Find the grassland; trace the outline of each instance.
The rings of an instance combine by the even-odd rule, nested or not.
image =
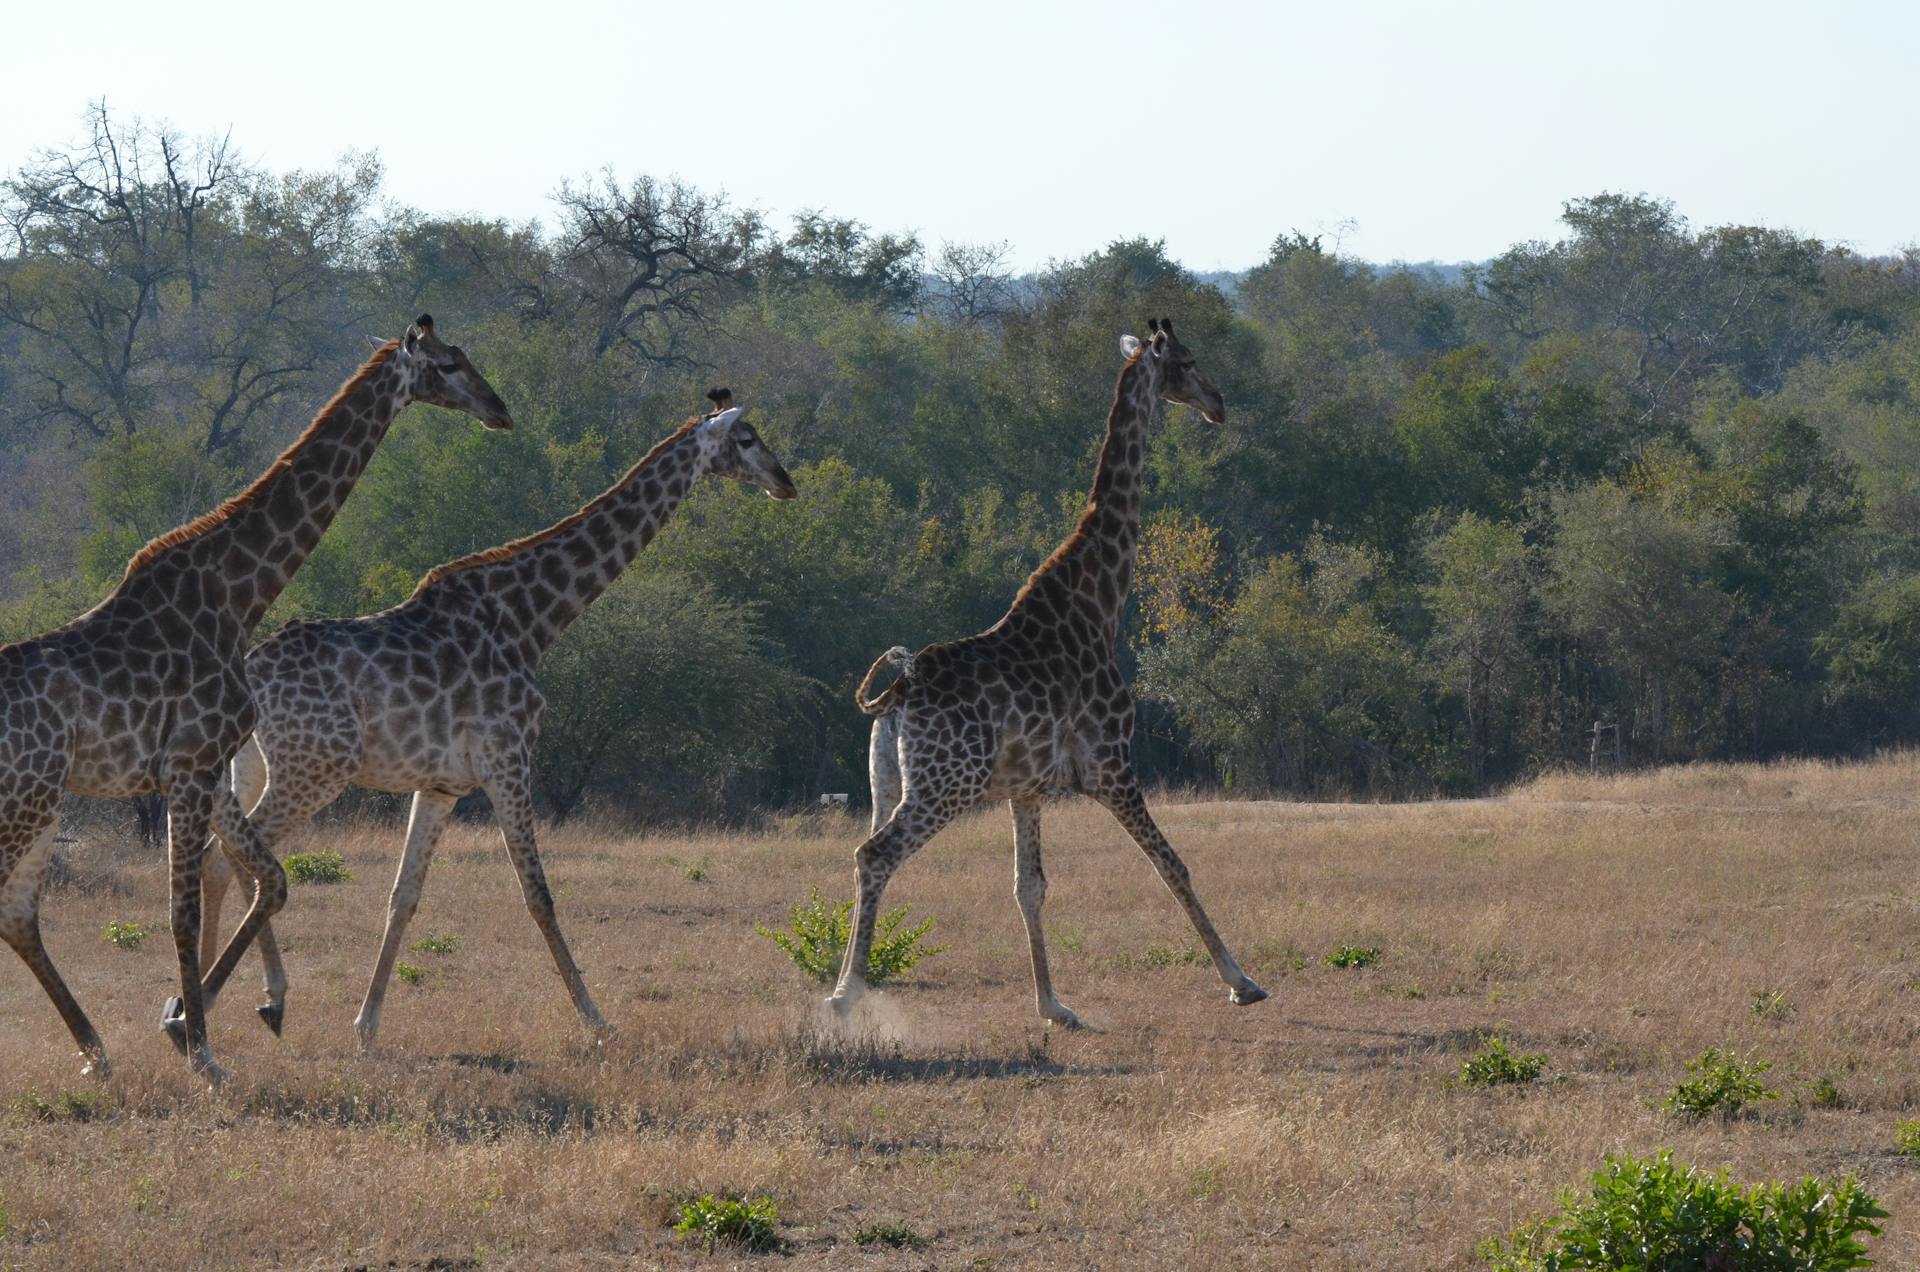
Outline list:
[[[221,1095],[202,1092],[155,1027],[173,975],[161,863],[119,844],[80,843],[44,914],[53,952],[108,1040],[116,1076],[88,1085],[54,1014],[22,967],[0,970],[0,1263],[34,1266],[688,1266],[757,1261],[676,1241],[668,1225],[678,1200],[708,1190],[776,1199],[790,1267],[1472,1268],[1474,1243],[1547,1209],[1612,1151],[1656,1148],[1748,1178],[1856,1174],[1894,1215],[1874,1251],[1886,1267],[1920,1266],[1920,1164],[1895,1150],[1894,1123],[1920,1109],[1919,759],[1898,756],[1863,766],[1696,767],[1610,781],[1554,777],[1500,800],[1385,807],[1165,800],[1157,809],[1227,937],[1274,998],[1235,1010],[1156,876],[1100,811],[1071,801],[1047,813],[1055,985],[1092,1029],[1051,1033],[1034,1019],[1004,809],[957,824],[901,870],[887,899],[939,920],[932,938],[952,946],[875,1000],[854,1031],[835,1030],[816,1007],[820,995],[752,925],[780,921],[811,884],[844,894],[860,827],[840,814],[752,834],[630,836],[568,826],[545,837],[564,926],[617,1037],[594,1049],[576,1024],[492,832],[475,826],[448,835],[409,938],[457,934],[453,951],[403,954],[424,976],[391,988],[378,1052],[358,1055],[350,1026],[379,937],[398,829],[317,830],[289,848],[338,847],[355,879],[297,889],[281,927],[294,982],[284,1040],[253,1019],[258,963],[250,959],[215,1014],[215,1050],[235,1075]],[[1689,1058],[1711,1045],[1765,1057],[1781,1098],[1733,1120],[1675,1121],[1659,1108]],[[1453,1078],[1489,1031],[1549,1060],[1527,1087],[1465,1090]],[[873,1224],[901,1225],[927,1242],[914,1251],[852,1241]],[[109,921],[140,922],[154,933],[129,950],[102,938]],[[1323,957],[1342,944],[1382,951],[1364,967],[1329,968]]]

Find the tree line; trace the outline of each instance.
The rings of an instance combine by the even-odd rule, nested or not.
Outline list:
[[[735,817],[863,787],[865,723],[846,695],[880,650],[970,633],[992,622],[1082,507],[1119,363],[1118,336],[1170,314],[1232,407],[1226,425],[1164,409],[1149,456],[1148,520],[1125,645],[1142,704],[1138,752],[1149,779],[1246,791],[1396,795],[1476,792],[1597,753],[1616,763],[1856,752],[1920,736],[1920,255],[1875,258],[1776,227],[1693,227],[1669,201],[1620,192],[1570,199],[1556,241],[1522,243],[1464,272],[1375,266],[1290,231],[1247,273],[1203,281],[1144,236],[1016,278],[1004,243],[929,244],[818,209],[781,225],[684,183],[606,173],[561,185],[543,224],[437,217],[383,200],[378,157],[358,154],[323,172],[276,173],[248,164],[237,145],[116,117],[99,105],[81,145],[43,150],[0,186],[0,639],[64,623],[106,592],[140,544],[234,492],[291,438],[377,339],[431,310],[515,409],[512,435],[401,425],[270,620],[362,613],[399,601],[431,565],[548,525],[598,493],[724,382],[792,470],[802,499],[782,506],[725,483],[706,483],[629,573],[557,647],[542,677],[550,701],[539,769],[549,816],[598,807],[641,818]]]

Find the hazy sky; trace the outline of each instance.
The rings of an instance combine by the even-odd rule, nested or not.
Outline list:
[[[1877,253],[1920,239],[1920,166],[1913,161],[1913,83],[1920,5],[1824,3],[1211,3],[785,3],[709,0],[678,4],[372,3],[177,6],[148,3],[27,4],[9,12],[0,100],[0,167],[13,169],[39,146],[78,139],[89,99],[196,134],[229,129],[245,157],[275,169],[326,166],[349,148],[377,149],[387,165],[389,196],[427,210],[545,218],[557,183],[610,164],[622,174],[676,175],[776,217],[810,206],[939,241],[1008,239],[1021,266],[1088,252],[1119,236],[1160,236],[1191,268],[1244,268],[1289,228],[1344,235],[1343,248],[1374,260],[1484,258],[1523,238],[1555,237],[1562,200],[1611,188],[1669,196],[1698,226],[1739,220],[1788,227]]]

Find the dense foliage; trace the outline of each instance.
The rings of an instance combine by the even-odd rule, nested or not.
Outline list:
[[[1920,258],[1872,259],[1779,228],[1692,226],[1664,200],[1612,193],[1568,201],[1560,241],[1523,243],[1462,275],[1367,265],[1295,232],[1225,288],[1200,281],[1144,236],[1015,279],[1000,245],[924,245],[821,210],[802,213],[787,233],[698,189],[612,174],[560,188],[548,225],[437,218],[381,202],[378,160],[360,155],[325,173],[269,174],[230,149],[109,116],[99,110],[88,145],[36,155],[0,186],[0,611],[0,638],[29,634],[70,618],[113,584],[133,548],[233,491],[291,437],[377,338],[429,309],[515,408],[511,435],[403,421],[271,619],[365,612],[399,600],[432,564],[548,525],[605,487],[719,383],[730,384],[801,487],[795,505],[708,481],[622,584],[554,652],[541,781],[550,813],[611,805],[649,816],[725,816],[863,787],[865,724],[846,696],[876,654],[985,627],[1078,513],[1100,439],[1124,333],[1169,314],[1231,403],[1225,425],[1167,408],[1151,439],[1147,540],[1125,641],[1142,697],[1140,756],[1149,778],[1263,791],[1467,792],[1599,753],[1610,763],[1854,751],[1920,737],[1920,386]]]

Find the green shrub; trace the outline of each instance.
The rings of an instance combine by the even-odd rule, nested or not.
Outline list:
[[[1671,1150],[1661,1150],[1650,1160],[1609,1156],[1583,1198],[1570,1189],[1561,1195],[1561,1213],[1481,1243],[1476,1252],[1494,1272],[1567,1272],[1574,1269],[1724,1269],[1759,1272],[1838,1272],[1872,1265],[1860,1236],[1878,1235],[1887,1212],[1850,1177],[1835,1185],[1809,1175],[1796,1185],[1764,1183],[1745,1188],[1729,1183],[1725,1170],[1712,1174],[1672,1162]]]
[[[1896,1122],[1895,1135],[1895,1142],[1900,1152],[1907,1156],[1920,1157],[1920,1119],[1901,1119]]]
[[[353,878],[339,853],[330,849],[289,854],[282,863],[289,882],[296,884],[333,884],[347,881]]]
[[[394,973],[404,982],[411,986],[420,986],[428,975],[427,969],[402,961],[397,961],[394,967]]]
[[[102,933],[103,939],[120,949],[129,950],[137,949],[148,933],[143,924],[136,922],[124,922],[117,920],[106,923]]]
[[[412,952],[438,954],[451,954],[459,948],[461,938],[455,933],[430,933],[410,946]]]
[[[1753,996],[1750,1008],[1751,1013],[1755,1018],[1765,1020],[1782,1020],[1794,1013],[1795,1007],[1786,997],[1785,992],[1780,990],[1756,990]]]
[[[87,1090],[69,1090],[59,1092],[51,1099],[41,1096],[37,1090],[30,1089],[15,1102],[16,1110],[23,1116],[35,1121],[50,1122],[66,1121],[79,1122],[91,1121],[100,1111],[102,1098],[100,1092]]]
[[[1502,1038],[1489,1038],[1486,1048],[1461,1063],[1459,1081],[1461,1085],[1473,1087],[1531,1083],[1539,1077],[1546,1060],[1544,1054],[1534,1053],[1516,1055],[1510,1052]]]
[[[1676,1086],[1666,1099],[1664,1106],[1668,1111],[1687,1117],[1700,1118],[1715,1114],[1725,1117],[1736,1115],[1749,1104],[1777,1098],[1779,1092],[1765,1085],[1761,1077],[1772,1067],[1769,1062],[1743,1059],[1710,1047],[1685,1066],[1691,1078]]]
[[[1324,965],[1336,968],[1353,968],[1369,966],[1380,958],[1382,951],[1374,947],[1363,947],[1351,944],[1343,944],[1323,959]]]
[[[910,1225],[895,1221],[885,1221],[871,1224],[855,1233],[852,1239],[856,1245],[883,1245],[898,1249],[921,1249],[928,1243]]]
[[[817,887],[810,890],[809,901],[792,906],[790,930],[778,931],[756,924],[755,931],[777,944],[801,971],[818,982],[830,983],[837,979],[851,933],[852,899],[832,906],[824,901]],[[944,951],[945,946],[922,946],[923,939],[935,923],[931,918],[911,927],[904,926],[911,907],[906,905],[878,918],[865,976],[869,984],[881,984],[914,967],[921,960]]]
[[[708,1194],[682,1204],[673,1230],[682,1238],[692,1235],[704,1238],[710,1254],[721,1242],[751,1252],[761,1252],[775,1249],[779,1243],[777,1231],[779,1216],[775,1202],[765,1197],[752,1200],[721,1198]]]

